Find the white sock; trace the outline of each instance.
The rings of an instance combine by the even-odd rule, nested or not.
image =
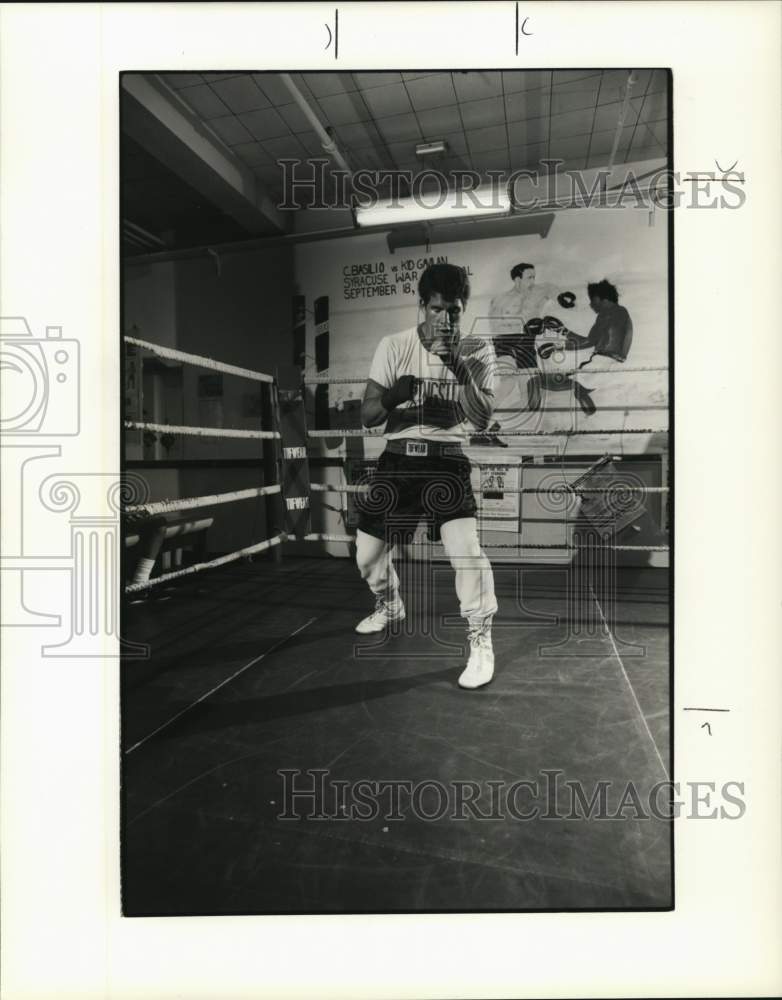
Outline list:
[[[142,557],[139,561],[134,573],[133,579],[132,583],[143,583],[148,581],[155,564],[155,559],[144,558]]]

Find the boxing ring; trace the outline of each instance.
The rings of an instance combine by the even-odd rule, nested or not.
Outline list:
[[[202,438],[272,442],[273,447],[281,442],[279,388],[275,376],[159,345],[126,334],[125,343],[159,358],[262,383],[271,387],[274,428],[256,430],[173,425],[133,420],[123,421],[126,429]],[[307,495],[285,495],[282,482],[244,490],[131,505],[125,507],[125,513],[135,515],[162,515],[278,495],[289,508],[310,511],[313,498],[331,494],[344,496],[370,493],[371,485],[334,485],[309,482],[308,469],[304,477],[308,490]],[[243,559],[247,559],[290,541],[352,544],[356,536],[346,533],[280,530],[272,536],[213,559],[152,577],[147,582],[126,584],[125,594],[137,593]],[[561,482],[542,487],[503,487],[503,493],[525,496],[542,495],[562,508],[590,494],[604,497],[608,509],[621,510],[631,495],[645,496],[670,493],[669,486],[633,486],[621,481],[605,486],[580,485],[576,490],[563,475]],[[596,437],[635,435],[658,435],[668,430],[659,428],[590,428],[499,430],[500,439]],[[382,432],[360,428],[306,429],[306,443],[332,439],[383,439]],[[494,550],[577,551],[582,546],[570,543],[545,544],[524,541],[515,543],[486,542],[485,548]],[[366,376],[306,376],[302,373],[299,391],[302,405],[307,386],[365,384]],[[611,368],[590,368],[589,375],[636,375],[667,372],[667,368],[659,366],[634,366],[618,370]],[[605,538],[603,545],[614,552],[669,552],[669,545],[637,545],[615,542]],[[577,367],[560,374],[563,379],[580,373]],[[477,467],[498,464],[471,460],[471,465]],[[279,473],[281,456],[276,448],[275,460]],[[478,488],[475,492],[480,496],[484,491]]]
[[[623,543],[614,529],[636,502],[669,497],[670,488],[626,480],[611,448],[585,471],[548,466],[545,484],[504,486],[504,491],[578,513],[592,499],[610,523],[558,544],[481,542],[492,562],[499,608],[492,631],[498,666],[492,685],[466,695],[455,683],[464,655],[464,628],[454,606],[452,571],[425,541],[410,545],[418,557],[399,559],[398,570],[411,614],[405,627],[391,636],[356,636],[353,628],[370,598],[351,558],[307,558],[333,542],[353,546],[352,533],[311,530],[310,515],[335,495],[346,502],[372,489],[368,482],[309,482],[310,455],[337,438],[358,446],[383,437],[371,429],[306,427],[304,400],[308,385],[365,383],[365,377],[299,377],[296,387],[279,386],[276,377],[132,339],[134,345],[179,362],[263,382],[276,405],[252,430],[126,421],[128,431],[163,428],[167,434],[261,441],[266,482],[244,489],[126,504],[125,514],[152,518],[212,509],[230,514],[235,503],[275,504],[266,535],[229,552],[124,587],[127,598],[123,614],[123,635],[150,648],[150,660],[122,663],[123,907],[128,916],[549,909],[671,909],[669,823],[623,817],[624,823],[423,820],[406,807],[391,817],[357,821],[332,808],[321,818],[280,818],[289,790],[282,775],[328,774],[344,785],[366,775],[447,786],[454,778],[486,786],[561,770],[589,790],[596,775],[646,791],[670,779],[668,709],[670,641],[667,571],[616,566],[621,553],[667,553],[668,545]],[[524,449],[533,437],[555,444],[555,436],[518,430],[507,438]],[[662,429],[633,426],[621,434],[663,434]],[[269,549],[285,558],[255,560]],[[620,443],[618,431],[599,440]],[[345,453],[327,459],[344,467]]]

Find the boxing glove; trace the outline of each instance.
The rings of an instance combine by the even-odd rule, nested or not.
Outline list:
[[[384,409],[389,412],[404,403],[414,399],[418,388],[419,380],[413,375],[405,375],[397,379],[394,384],[384,392],[381,398],[381,403]]]
[[[568,332],[562,321],[555,317],[549,315],[544,317],[542,321],[542,328],[544,332],[548,332],[560,335],[566,335]]]
[[[557,297],[557,303],[563,308],[573,308],[576,303],[576,295],[570,291],[561,292]]]
[[[549,342],[541,345],[538,347],[537,352],[541,359],[548,359],[552,355],[556,348],[555,344]]]

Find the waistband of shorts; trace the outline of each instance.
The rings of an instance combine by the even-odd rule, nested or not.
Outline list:
[[[436,458],[465,458],[461,444],[453,442],[439,442],[428,439],[423,439],[408,437],[387,440],[385,450],[394,454],[404,455],[409,457]],[[426,454],[415,455],[415,446],[426,445]],[[412,452],[408,447],[409,443],[413,445]]]

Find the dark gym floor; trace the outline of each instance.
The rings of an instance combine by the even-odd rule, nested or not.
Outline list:
[[[672,907],[672,823],[649,812],[649,790],[669,777],[669,607],[666,569],[620,570],[613,595],[587,575],[564,570],[496,565],[495,578],[500,608],[493,630],[496,664],[495,681],[479,691],[462,691],[455,683],[467,656],[449,565],[436,565],[434,596],[423,600],[419,573],[401,566],[410,620],[400,636],[360,637],[352,626],[373,607],[369,593],[349,560],[287,558],[204,573],[146,601],[125,605],[123,636],[149,645],[151,657],[122,664],[123,904],[125,915],[150,915],[668,908]],[[333,796],[324,805],[325,818],[306,819],[309,800],[286,801],[298,818],[278,819],[285,807],[283,770],[326,770],[329,791],[337,781],[477,782],[480,812],[491,815],[491,781],[501,797],[517,780],[538,781],[539,788],[516,797],[517,811],[538,807],[538,818],[477,818],[462,808],[462,818],[424,819],[419,812],[436,813],[438,798],[424,794],[417,812],[402,792],[398,818],[375,817],[341,816]],[[614,818],[546,818],[545,770],[562,817],[571,811],[572,794],[563,782],[580,782],[588,801],[601,782],[610,782],[608,815],[616,815],[629,782],[637,799]],[[291,780],[299,790],[315,779],[302,773]]]

